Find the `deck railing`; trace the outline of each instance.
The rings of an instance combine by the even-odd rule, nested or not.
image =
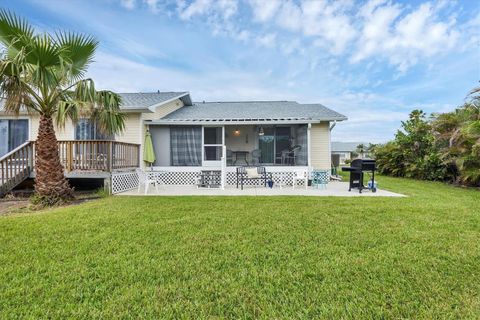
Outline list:
[[[139,167],[139,161],[140,146],[137,144],[126,143],[109,140],[73,140],[71,141],[58,141],[59,149],[60,159],[67,172],[78,170],[105,171],[111,171],[115,169]]]
[[[34,144],[31,142],[26,142],[0,158],[0,196],[7,192],[28,177],[33,167]]]
[[[109,140],[73,140],[71,141],[58,141],[60,160],[64,167],[66,172],[79,171],[104,171],[111,172],[116,169],[139,167],[140,163],[139,157],[140,153],[140,145]],[[27,178],[34,169],[35,163],[35,141],[29,141],[21,145],[0,158],[0,196],[5,194]]]

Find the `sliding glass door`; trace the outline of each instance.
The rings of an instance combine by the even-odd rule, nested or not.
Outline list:
[[[9,149],[8,144],[9,146],[8,140],[9,142],[8,125],[8,120],[0,120],[0,157],[7,153],[8,153]]]
[[[291,147],[291,127],[264,127],[263,130],[264,134],[261,136],[259,136],[259,148],[261,151],[261,155],[260,162],[264,164],[281,164],[281,155],[282,151],[287,150]]]
[[[288,151],[291,147],[291,127],[276,127],[275,130],[275,149],[276,159],[275,164],[281,164],[282,162],[282,152],[284,152]]]
[[[259,148],[261,152],[260,163],[265,164],[273,164],[275,159],[275,142],[274,127],[263,127],[263,135],[259,136]]]
[[[28,120],[24,119],[9,120],[4,119],[0,121],[0,157],[24,143],[28,140]]]

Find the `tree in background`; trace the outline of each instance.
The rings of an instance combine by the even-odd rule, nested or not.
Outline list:
[[[374,153],[377,160],[377,165],[381,173],[395,176],[416,178],[420,179],[449,181],[462,184],[476,186],[480,186],[480,88],[475,88],[469,96],[469,101],[462,106],[451,112],[440,114],[434,114],[431,119],[427,119],[425,113],[420,110],[412,111],[407,121],[402,122],[402,128],[397,133],[394,140],[382,145],[375,146]]]
[[[480,88],[475,88],[470,95],[470,100],[462,106],[451,112],[435,115],[432,125],[433,127],[437,146],[440,151],[442,160],[451,175],[454,182],[470,185],[480,184],[480,96],[478,95]]]
[[[434,138],[431,125],[426,118],[426,114],[420,110],[414,110],[410,113],[408,121],[402,121],[401,129],[398,130],[393,141],[375,148],[375,154],[380,172],[386,174],[397,176],[414,178],[432,180],[445,180],[444,167],[438,153],[435,149]]]
[[[8,112],[18,115],[23,108],[30,113],[40,114],[40,121],[36,143],[35,168],[36,172],[35,187],[37,198],[42,204],[49,205],[73,198],[73,192],[64,175],[64,169],[60,161],[54,125],[54,120],[62,127],[68,119],[76,122],[80,117],[94,119],[105,133],[112,134],[124,129],[124,114],[120,112],[120,96],[110,91],[96,91],[93,80],[84,78],[87,69],[92,60],[98,44],[93,38],[73,33],[57,32],[54,36],[47,33],[35,34],[33,29],[26,21],[7,11],[0,10],[0,43],[6,48],[0,58],[0,94],[5,100],[4,108]]]
[[[366,146],[363,143],[359,144],[356,148],[356,150],[355,150],[357,154],[358,154],[360,158],[364,158],[366,150]]]

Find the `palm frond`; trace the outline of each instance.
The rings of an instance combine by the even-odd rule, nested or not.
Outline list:
[[[39,111],[38,104],[38,97],[28,82],[30,80],[28,76],[26,76],[28,70],[23,58],[22,49],[13,60],[9,59],[6,57],[0,61],[0,96],[6,100],[4,107],[5,111],[18,115],[23,105],[28,111]]]
[[[57,111],[57,123],[64,124],[66,119],[68,118],[75,122],[82,118],[89,118],[95,121],[98,125],[100,130],[107,134],[114,134],[123,131],[125,127],[125,114],[120,110],[121,98],[120,96],[110,91],[96,91],[94,82],[90,79],[85,79],[77,82],[74,86],[73,90],[64,90],[60,96],[62,102],[58,104]]]
[[[70,119],[73,123],[77,123],[80,117],[79,114],[79,110],[78,105],[75,101],[69,100],[64,100],[59,102],[57,107],[57,111],[55,115],[55,119],[58,126],[63,128],[65,125],[67,120]]]
[[[7,10],[2,9],[0,12],[0,42],[6,46],[9,50],[13,54],[25,47],[29,44],[30,40],[33,36],[34,32],[33,28],[26,20],[19,17]]]
[[[84,75],[90,63],[93,62],[93,57],[99,42],[92,37],[68,32],[58,32],[56,36],[60,52],[60,56],[68,74],[74,81],[81,79]]]
[[[14,77],[2,76],[0,79],[0,91],[1,95],[4,99],[4,108],[5,112],[14,114],[18,116],[23,106],[29,111],[33,110],[37,111],[38,109],[35,104],[28,92],[27,84],[26,84],[18,78]]]
[[[125,129],[125,115],[120,109],[121,102],[121,97],[117,94],[110,91],[104,90],[106,91],[98,91],[96,99],[96,107],[93,112],[92,116],[97,122],[99,126],[100,130],[107,134],[113,134],[121,132]]]

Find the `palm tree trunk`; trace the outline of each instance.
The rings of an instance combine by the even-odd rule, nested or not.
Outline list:
[[[36,144],[35,171],[36,169],[35,188],[36,194],[50,203],[65,200],[69,200],[73,198],[73,190],[69,185],[64,175],[64,169],[60,161],[57,141],[52,118],[41,114],[38,133]]]

